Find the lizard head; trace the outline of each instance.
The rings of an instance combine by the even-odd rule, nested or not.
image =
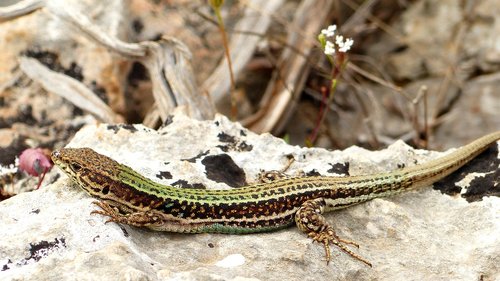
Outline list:
[[[108,157],[100,154],[89,148],[63,148],[52,153],[51,157],[54,163],[85,191],[92,196],[110,202],[124,212],[130,212],[133,210],[142,210],[159,206],[163,203],[163,200],[151,194],[152,190],[160,194],[158,184],[142,176],[127,166],[123,165]],[[163,191],[164,190],[172,187],[162,186]],[[147,193],[144,189],[148,189]]]
[[[90,195],[102,198],[109,192],[109,183],[116,179],[119,164],[115,161],[108,157],[100,154],[89,148],[64,148],[59,150],[54,151],[51,156],[53,162],[75,182]]]

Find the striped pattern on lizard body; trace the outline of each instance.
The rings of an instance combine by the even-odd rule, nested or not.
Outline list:
[[[129,167],[96,152],[89,148],[67,148],[52,152],[52,159],[67,175],[89,194],[101,200],[96,203],[102,210],[92,212],[108,216],[110,221],[163,231],[190,233],[216,233],[239,234],[277,230],[291,225],[295,222],[299,228],[316,241],[323,243],[327,260],[330,260],[329,244],[333,244],[352,256],[369,265],[370,263],[351,251],[345,244],[356,244],[338,237],[322,215],[323,212],[344,208],[375,198],[389,196],[411,189],[426,186],[450,174],[475,157],[500,138],[500,131],[485,136],[442,157],[422,164],[386,173],[359,176],[337,177],[304,177],[283,179],[268,183],[257,184],[229,190],[185,189],[159,184],[143,176]]]

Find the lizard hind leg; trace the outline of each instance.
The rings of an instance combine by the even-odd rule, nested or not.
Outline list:
[[[304,202],[295,215],[295,220],[297,227],[315,241],[323,244],[325,249],[325,253],[327,264],[328,264],[331,258],[330,248],[329,245],[332,244],[336,246],[340,249],[354,258],[366,264],[371,267],[371,263],[349,249],[346,245],[349,244],[359,248],[357,244],[351,241],[345,240],[337,236],[333,228],[328,223],[322,214],[326,203],[323,198],[318,198]]]

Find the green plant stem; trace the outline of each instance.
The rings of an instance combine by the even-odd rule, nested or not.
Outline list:
[[[323,123],[329,108],[329,106],[333,101],[333,99],[336,88],[338,82],[338,78],[340,74],[345,67],[347,63],[345,59],[345,53],[337,53],[336,59],[338,63],[336,65],[332,58],[328,57],[333,66],[331,77],[329,90],[327,94],[328,99],[325,103],[323,100],[319,111],[317,121],[314,128],[312,133],[311,133],[306,141],[306,145],[310,147],[314,144],[317,139],[318,133],[322,123]]]
[[[237,119],[237,112],[235,92],[235,82],[234,75],[232,67],[232,63],[230,55],[230,51],[224,25],[223,19],[221,15],[219,7],[212,6],[216,15],[223,42],[224,50],[228,65],[230,77],[230,85],[231,83],[230,89],[231,111],[231,117],[233,121]]]

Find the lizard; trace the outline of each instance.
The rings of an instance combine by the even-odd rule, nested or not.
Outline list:
[[[88,194],[99,199],[93,203],[101,208],[90,213],[109,217],[106,223],[113,222],[160,231],[183,233],[211,233],[242,234],[274,231],[296,224],[298,228],[315,241],[323,244],[327,263],[331,260],[330,245],[334,245],[347,254],[371,267],[371,263],[350,249],[347,245],[359,247],[356,243],[339,237],[323,215],[326,212],[341,209],[379,197],[391,196],[405,191],[427,186],[447,176],[474,158],[494,143],[500,139],[500,130],[482,137],[444,156],[421,164],[383,173],[343,177],[321,176],[283,178],[271,182],[255,184],[228,190],[195,188],[187,189],[160,184],[142,175],[131,168],[95,151],[90,148],[64,148],[53,151],[51,157],[54,163]]]

